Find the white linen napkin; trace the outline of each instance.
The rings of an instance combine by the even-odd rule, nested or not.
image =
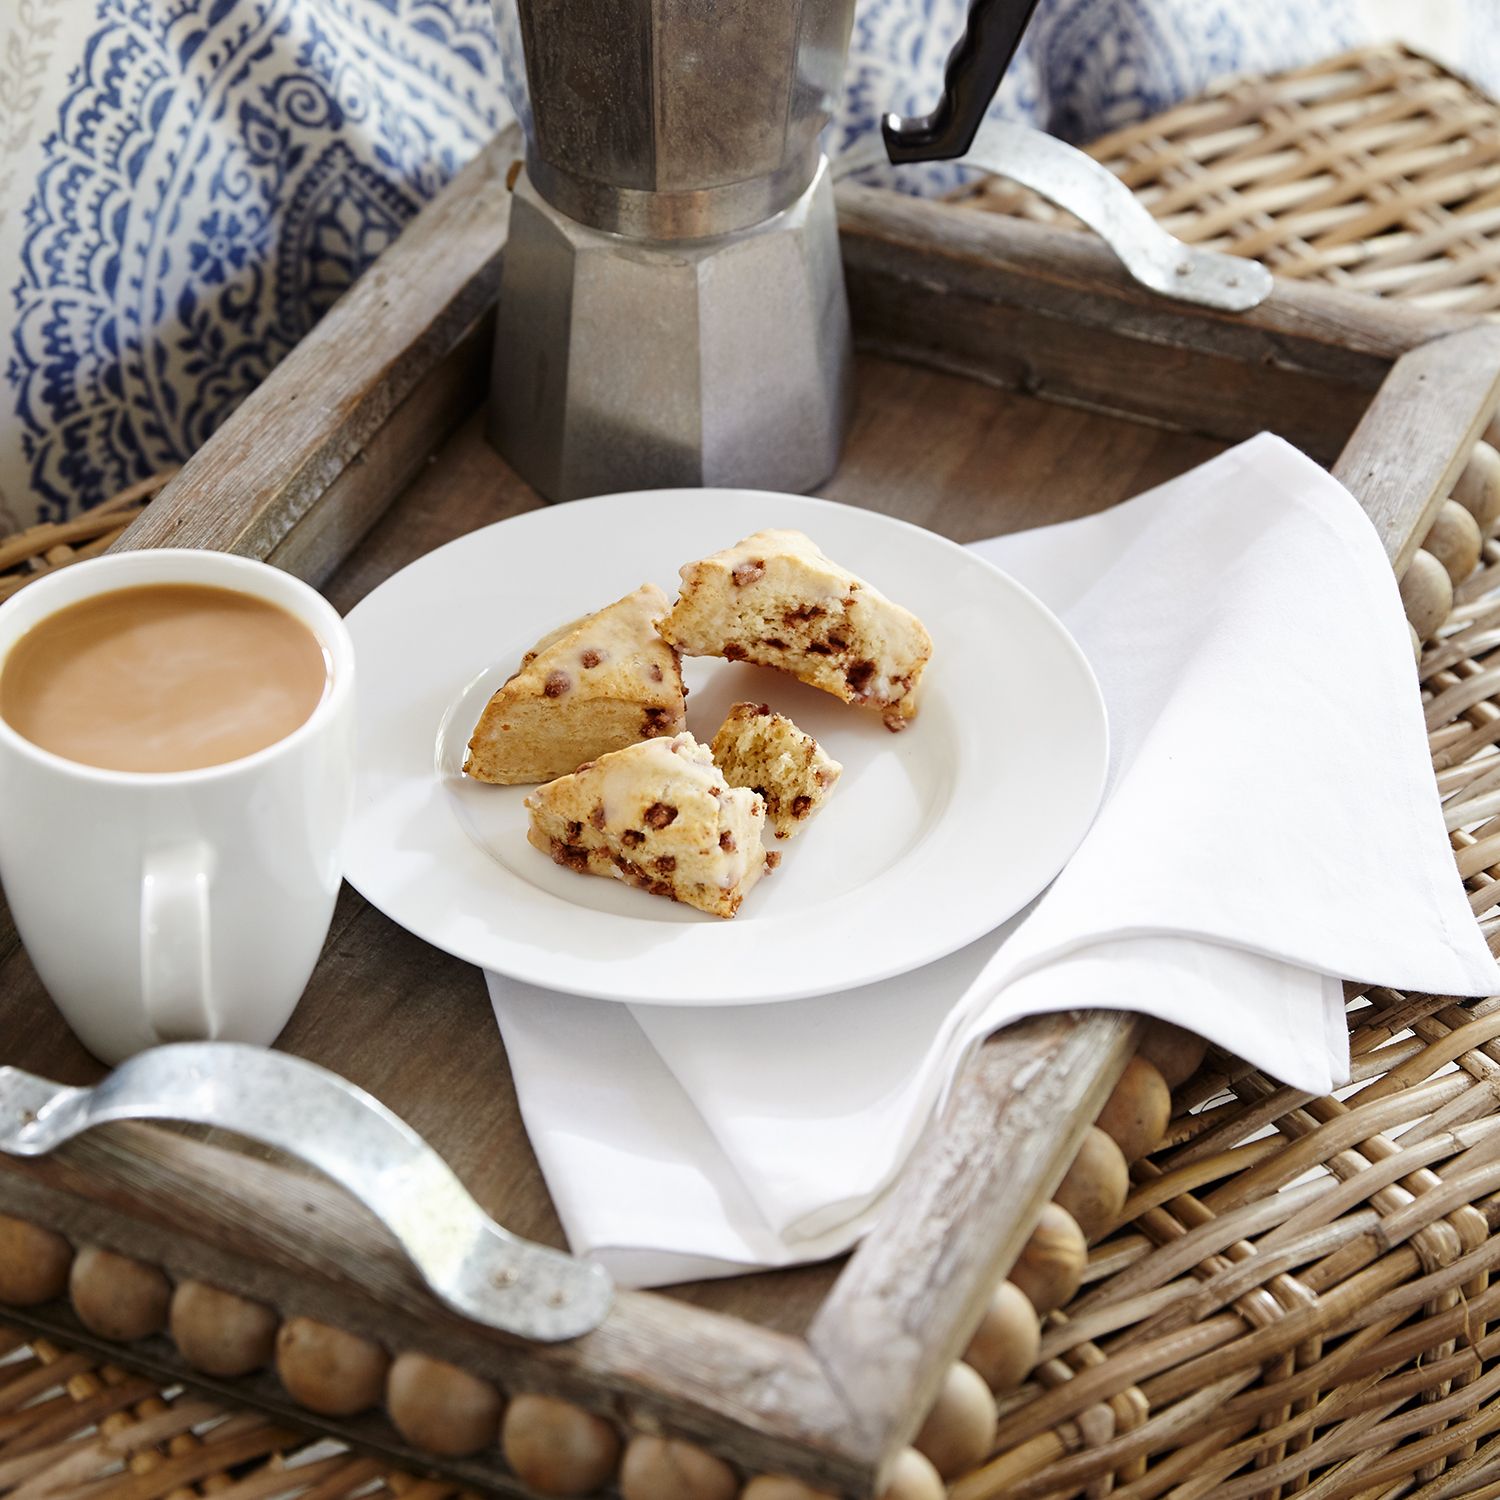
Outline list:
[[[599,1258],[625,1285],[652,1285],[820,1258],[848,1248],[871,1219],[969,1045],[1021,1015],[1081,1007],[1133,1009],[1187,1026],[1297,1088],[1323,1093],[1348,1076],[1343,977],[1453,995],[1500,992],[1500,975],[1464,899],[1441,816],[1398,590],[1375,532],[1354,499],[1324,471],[1277,438],[1263,434],[1164,486],[1096,516],[975,545],[1059,613],[1096,669],[1108,707],[1113,748],[1105,802],[1082,846],[1045,894],[999,930],[923,970],[842,994],[759,1007],[695,1010],[586,1001],[487,975],[527,1127],[573,1250]]]

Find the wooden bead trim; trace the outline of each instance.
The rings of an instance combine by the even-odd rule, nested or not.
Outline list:
[[[23,1308],[68,1296],[84,1325],[101,1337],[126,1343],[167,1331],[187,1364],[216,1379],[237,1379],[273,1364],[284,1389],[298,1404],[320,1415],[343,1418],[380,1404],[406,1441],[440,1456],[464,1456],[498,1446],[518,1478],[542,1495],[588,1495],[620,1481],[625,1442],[613,1423],[550,1395],[516,1394],[510,1398],[463,1370],[412,1350],[392,1358],[374,1342],[301,1315],[281,1321],[272,1308],[191,1279],[173,1286],[159,1269],[94,1245],[75,1250],[61,1235],[0,1214],[0,1303]],[[687,1442],[640,1435],[633,1444],[637,1470],[655,1485],[653,1500],[729,1500],[751,1492],[824,1500],[821,1491],[776,1475],[745,1481],[723,1461]],[[186,1398],[173,1409],[154,1395],[155,1383],[110,1371],[119,1389],[109,1389],[92,1376],[87,1390],[71,1391],[106,1439],[129,1431],[133,1446],[143,1442],[142,1425],[183,1413],[189,1426],[212,1409]],[[977,1463],[987,1451],[995,1410],[986,1390],[976,1417],[972,1372],[964,1367],[933,1412],[943,1449]],[[927,1458],[908,1450],[894,1469],[888,1500],[927,1500],[934,1470]],[[380,1470],[375,1460],[328,1460],[318,1467],[355,1484]],[[61,1356],[39,1339],[48,1353],[47,1386],[88,1366],[85,1355]],[[174,1421],[167,1436],[177,1457],[202,1445]],[[255,1428],[264,1453],[290,1436],[266,1423]],[[671,1462],[651,1468],[641,1444],[666,1452]],[[675,1475],[676,1493],[662,1493],[661,1473]],[[17,1342],[0,1331],[0,1354]],[[227,1444],[220,1452],[226,1463],[235,1461]],[[981,1427],[986,1435],[981,1452],[976,1446]],[[165,1460],[154,1458],[138,1474]]]
[[[1441,506],[1421,547],[1400,580],[1401,599],[1408,621],[1421,642],[1433,639],[1453,611],[1456,594],[1479,570],[1485,545],[1500,529],[1500,452],[1487,440],[1476,443],[1468,463],[1455,484],[1451,498]],[[1499,436],[1492,425],[1485,437]]]

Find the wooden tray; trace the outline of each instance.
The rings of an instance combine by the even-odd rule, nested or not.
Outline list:
[[[0,1210],[257,1298],[473,1370],[508,1391],[554,1391],[628,1428],[693,1437],[748,1471],[779,1470],[851,1496],[875,1493],[884,1464],[911,1435],[1129,1056],[1135,1024],[1122,1016],[1074,1013],[1013,1026],[976,1053],[869,1238],[843,1262],[621,1297],[605,1327],[567,1346],[528,1346],[460,1320],[425,1292],[388,1237],[334,1188],[230,1143],[148,1126],[110,1126],[41,1161],[0,1160]],[[898,514],[963,540],[1100,510],[1268,427],[1331,466],[1366,506],[1400,572],[1493,412],[1500,373],[1500,331],[1310,286],[1284,285],[1254,314],[1233,318],[1160,301],[1128,282],[1103,246],[1071,233],[845,186],[838,191],[846,270],[861,356],[858,407],[843,464],[825,494]],[[462,173],[135,522],[121,545],[203,545],[261,556],[317,582],[345,609],[415,555],[539,502],[484,443],[480,416],[514,142],[504,136]],[[365,1086],[424,1134],[500,1222],[532,1239],[561,1244],[557,1223],[527,1144],[480,974],[409,937],[346,889],[319,970],[280,1044]],[[6,917],[0,927],[0,1061],[72,1083],[100,1076],[46,1000]],[[119,1361],[308,1423],[268,1372],[225,1385],[190,1372],[164,1338],[113,1349]],[[379,1414],[317,1424],[362,1447],[427,1467]],[[62,1301],[6,1313],[11,1322],[97,1348]],[[524,1494],[493,1451],[441,1467],[501,1493]]]

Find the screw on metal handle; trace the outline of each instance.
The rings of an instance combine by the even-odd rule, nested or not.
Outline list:
[[[1222,311],[1244,312],[1262,303],[1274,287],[1269,270],[1255,261],[1187,244],[1170,235],[1137,199],[1127,185],[1111,171],[1079,149],[1027,126],[986,120],[960,164],[1013,180],[1074,215],[1101,236],[1137,283],[1163,296]],[[883,153],[880,143],[867,136],[834,160],[833,175],[840,180],[881,164]]]
[[[356,1197],[388,1228],[436,1296],[466,1317],[531,1340],[551,1343],[587,1333],[605,1320],[613,1300],[613,1283],[604,1269],[512,1235],[489,1219],[438,1154],[412,1129],[367,1093],[327,1070],[288,1055],[230,1043],[183,1043],[151,1049],[125,1062],[93,1089],[61,1086],[11,1067],[0,1068],[0,1151],[19,1156],[41,1156],[93,1126],[129,1119],[175,1120],[220,1127],[276,1148],[318,1169]]]
[[[1270,294],[1274,281],[1268,269],[1254,261],[1184,244],[1164,230],[1124,182],[1103,165],[1075,147],[1026,126],[986,120],[964,163],[1010,179],[1074,214],[1107,242],[1136,281],[1162,295],[1225,311],[1240,312],[1255,307]]]
[[[916,118],[887,114],[882,121],[882,133],[890,161],[897,164],[958,158],[968,150],[1020,42],[1038,0],[971,0],[964,30],[950,54],[945,67],[943,94],[931,113]]]

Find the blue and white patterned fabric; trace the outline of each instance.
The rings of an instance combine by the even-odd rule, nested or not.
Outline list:
[[[37,518],[58,519],[192,453],[480,143],[510,117],[488,0],[0,0],[0,348],[0,530]],[[1362,39],[1361,8],[1382,0],[1043,0],[994,110],[1079,140],[1169,106],[1229,72],[1269,70],[1308,61]],[[944,60],[963,22],[966,0],[859,0],[844,105],[830,133],[835,148],[871,129],[885,109],[922,113],[938,96]],[[1474,8],[1474,66],[1500,67],[1491,0],[1441,0]],[[886,174],[908,190],[934,191],[953,181],[952,168]]]
[[[7,0],[0,8],[0,57],[13,86],[0,90],[0,261],[7,295],[0,322],[6,353],[0,396],[0,523],[62,516],[192,453],[506,116],[488,0]]]

